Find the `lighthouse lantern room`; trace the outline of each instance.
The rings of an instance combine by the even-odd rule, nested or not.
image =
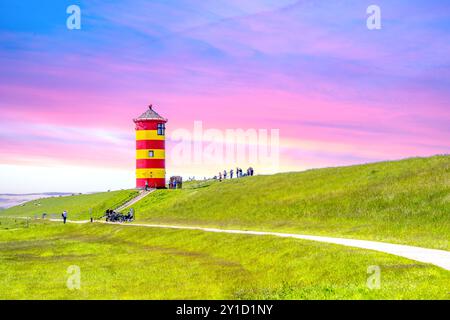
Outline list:
[[[151,104],[147,111],[137,118],[133,120],[135,124],[136,136],[136,188],[165,188],[165,124],[167,120],[154,111]]]

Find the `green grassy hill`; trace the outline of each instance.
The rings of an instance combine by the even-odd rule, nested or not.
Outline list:
[[[173,230],[99,224],[64,224],[40,220],[4,219],[5,225],[0,223],[0,299],[303,299],[449,299],[450,272],[434,266],[372,251],[302,240],[231,234],[218,234],[192,230]],[[188,182],[183,190],[157,190],[136,204],[137,222],[146,222],[261,230],[272,230],[378,240],[446,249],[450,250],[450,156],[436,156],[347,167],[312,170],[304,172],[250,177],[225,181]],[[101,215],[105,209],[115,207],[136,195],[136,190],[120,191],[68,197],[42,199],[2,211],[0,217],[39,215],[43,212],[59,214],[64,209],[69,210],[69,219],[88,219],[89,208],[93,208],[95,215]],[[81,272],[81,286],[79,290],[69,290],[66,285],[69,266],[78,266]],[[366,286],[369,266],[379,266],[381,271],[381,288],[373,291]]]
[[[158,190],[134,205],[138,222],[157,223],[296,232],[310,234],[348,237],[411,244],[431,248],[450,249],[450,155],[425,158],[413,158],[405,160],[344,167],[318,169],[301,172],[249,177],[223,181],[187,182],[182,190]],[[136,195],[137,191],[126,190],[86,195],[42,199],[4,210],[0,214],[10,216],[30,216],[55,213],[60,214],[64,209],[69,211],[69,219],[88,219],[89,208],[93,208],[94,216],[99,216],[108,208],[113,208]]]
[[[262,230],[272,230],[378,240],[391,242],[412,244],[427,247],[450,249],[450,156],[435,156],[428,158],[415,158],[398,161],[344,167],[320,169],[294,173],[285,173],[268,176],[247,177],[219,182],[212,181],[188,183],[183,190],[159,190],[142,200],[135,206],[138,220],[155,223],[186,224],[204,226],[216,226],[228,228],[244,228]]]
[[[110,209],[115,208],[131,199],[137,195],[139,191],[133,190],[121,190],[119,191],[103,192],[91,194],[47,198],[30,201],[24,204],[6,209],[0,212],[0,216],[24,216],[33,217],[36,215],[41,217],[43,213],[47,213],[48,215],[57,214],[59,218],[63,210],[67,210],[69,215],[69,219],[89,219],[89,209],[92,209],[93,217],[98,217],[102,216],[106,209]]]

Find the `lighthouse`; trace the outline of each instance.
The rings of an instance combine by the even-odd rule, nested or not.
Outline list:
[[[146,111],[137,118],[132,120],[135,124],[136,136],[136,188],[144,188],[147,186],[150,188],[165,188],[165,124],[167,120],[154,111],[151,104]]]

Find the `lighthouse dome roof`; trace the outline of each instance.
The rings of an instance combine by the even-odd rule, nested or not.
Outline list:
[[[134,121],[151,120],[156,120],[167,121],[167,119],[166,119],[161,116],[155,111],[153,109],[153,105],[149,105],[149,106],[148,110],[147,110],[137,118],[135,119],[134,120]]]

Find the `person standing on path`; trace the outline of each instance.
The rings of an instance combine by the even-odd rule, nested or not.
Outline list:
[[[65,224],[66,224],[67,216],[67,212],[65,209],[62,214],[63,222]]]

